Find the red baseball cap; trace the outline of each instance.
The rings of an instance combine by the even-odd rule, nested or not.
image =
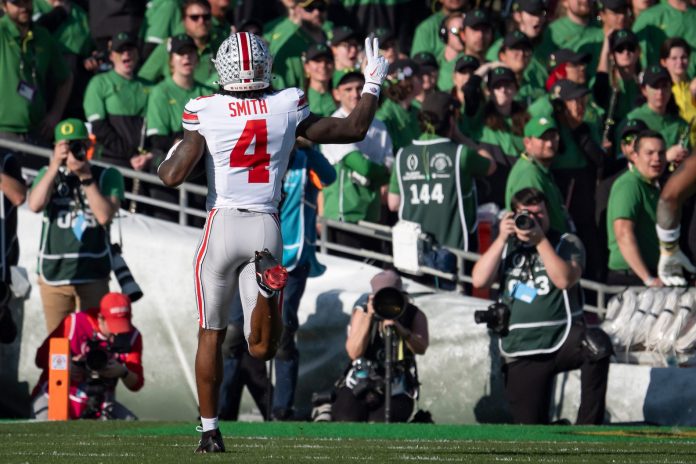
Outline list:
[[[110,332],[116,334],[129,332],[134,329],[131,323],[131,302],[128,296],[123,293],[112,292],[105,295],[100,302],[100,313],[104,319]]]

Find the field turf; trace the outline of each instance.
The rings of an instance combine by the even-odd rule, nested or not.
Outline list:
[[[340,462],[459,462],[482,463],[496,462],[567,463],[696,463],[696,428],[625,427],[609,426],[604,427],[476,425],[376,424],[297,423],[222,423],[221,428],[228,451],[224,454],[198,455],[192,454],[199,436],[192,423],[147,422],[117,422],[77,421],[66,423],[36,423],[17,421],[0,422],[0,463],[74,463],[136,463],[235,462],[245,463],[262,462],[314,462],[334,464]]]

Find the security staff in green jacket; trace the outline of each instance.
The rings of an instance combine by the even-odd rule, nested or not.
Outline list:
[[[217,74],[211,60],[220,44],[226,37],[220,35],[213,29],[210,5],[207,0],[187,0],[183,2],[182,11],[183,32],[190,36],[196,44],[199,58],[194,77],[199,82],[212,86],[217,79]],[[152,83],[156,83],[170,75],[169,62],[169,54],[165,43],[161,43],[152,52],[138,72],[139,77]]]
[[[499,348],[506,364],[503,369],[506,395],[509,402],[514,424],[548,424],[555,374],[580,368],[581,374],[581,399],[576,424],[602,424],[604,419],[609,363],[612,352],[611,341],[605,333],[598,329],[587,329],[582,320],[582,290],[579,285],[584,265],[584,246],[574,234],[562,234],[552,228],[546,205],[546,197],[538,189],[526,188],[514,193],[512,200],[512,211],[506,214],[500,224],[498,237],[475,265],[472,274],[474,287],[489,288],[500,279],[503,290],[499,301],[509,309],[509,322],[500,333]],[[525,221],[516,220],[523,213]]]
[[[85,153],[89,146],[88,132],[83,122],[76,119],[65,119],[55,127],[55,145],[53,155],[48,165],[40,170],[32,185],[27,203],[30,210],[44,213],[38,260],[39,286],[46,320],[47,332],[51,333],[68,314],[76,310],[84,310],[98,306],[102,296],[108,293],[111,267],[108,226],[119,209],[120,203],[124,198],[124,179],[116,168],[104,168],[91,165],[85,158]]]
[[[493,174],[497,166],[490,154],[482,150],[477,153],[451,140],[456,127],[455,116],[459,105],[452,95],[442,92],[434,92],[427,95],[421,107],[420,118],[423,135],[398,151],[391,177],[388,200],[390,210],[399,212],[399,219],[420,223],[422,231],[431,235],[439,245],[467,251],[477,249],[475,237],[477,203],[474,178]]]

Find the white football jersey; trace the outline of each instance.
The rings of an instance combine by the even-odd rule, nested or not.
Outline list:
[[[290,154],[296,140],[295,129],[310,113],[307,101],[303,91],[297,88],[289,88],[284,90],[268,94],[259,99],[242,99],[220,94],[205,96],[190,100],[185,107],[182,120],[184,129],[199,132],[206,140],[207,150],[205,156],[208,190],[206,205],[208,210],[215,208],[241,208],[259,212],[276,213],[281,198],[282,180],[287,169]]]

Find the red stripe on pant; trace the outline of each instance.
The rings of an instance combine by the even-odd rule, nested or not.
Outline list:
[[[209,212],[202,242],[196,257],[196,263],[194,271],[195,281],[195,287],[197,307],[199,314],[199,325],[204,328],[206,324],[204,308],[203,287],[201,277],[201,272],[203,261],[207,252],[208,243],[212,227],[213,220],[218,210],[217,209],[213,209]]]

